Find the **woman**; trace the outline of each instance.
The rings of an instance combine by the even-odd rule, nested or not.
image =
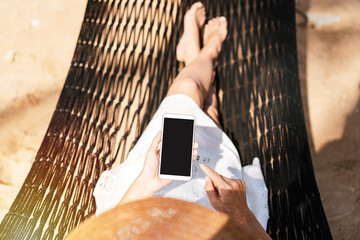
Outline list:
[[[218,17],[209,21],[204,28],[204,47],[200,50],[199,30],[205,22],[205,10],[203,4],[199,2],[192,5],[184,17],[184,32],[177,47],[177,60],[185,63],[185,67],[178,75],[169,89],[166,97],[161,104],[150,123],[133,149],[129,154],[126,161],[113,169],[103,172],[94,191],[97,205],[97,214],[124,203],[154,196],[162,196],[176,198],[197,203],[230,215],[238,224],[255,232],[262,238],[268,237],[264,229],[268,218],[267,197],[267,191],[259,165],[259,159],[254,160],[253,165],[242,168],[236,148],[219,126],[216,97],[212,85],[212,80],[214,65],[227,34],[227,22],[225,17]],[[159,152],[158,147],[161,140],[161,118],[164,113],[190,114],[196,116],[195,141],[200,144],[195,144],[194,153],[196,157],[193,166],[193,178],[190,182],[174,181],[160,179],[158,175],[159,161]],[[244,180],[247,185],[246,193]]]

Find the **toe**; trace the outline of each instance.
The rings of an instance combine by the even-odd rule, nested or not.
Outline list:
[[[208,22],[207,26],[209,27],[213,27],[212,26],[214,23],[214,19],[212,19]]]
[[[203,3],[201,2],[197,2],[193,4],[193,7],[198,8],[199,8],[203,7]]]
[[[202,6],[200,10],[199,8],[196,14],[196,16],[199,27],[201,27],[204,23],[206,19],[206,15],[204,7]]]

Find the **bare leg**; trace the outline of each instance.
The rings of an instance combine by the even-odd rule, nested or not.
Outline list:
[[[206,100],[205,100],[203,109],[206,114],[217,124],[217,126],[221,128],[220,122],[219,119],[218,106],[217,97],[213,86],[211,86]]]
[[[218,125],[217,112],[217,103],[213,101],[213,91],[211,94],[211,98],[207,99],[209,93],[212,88],[212,77],[214,65],[214,61],[217,57],[221,49],[221,45],[225,38],[227,33],[227,23],[226,18],[222,17],[211,19],[205,27],[204,36],[204,48],[200,50],[199,54],[194,58],[194,55],[183,54],[181,59],[177,59],[184,61],[186,65],[184,69],[178,75],[169,89],[167,96],[178,94],[184,94],[190,96]],[[177,50],[177,54],[181,53],[183,49],[187,49],[188,52],[195,52],[200,48],[195,44],[190,44],[190,42],[200,43],[199,42],[198,34],[194,35],[189,34],[186,41],[180,41]],[[193,24],[196,24],[196,20],[192,20]],[[184,35],[187,34],[185,27]],[[198,25],[198,31],[200,26]]]

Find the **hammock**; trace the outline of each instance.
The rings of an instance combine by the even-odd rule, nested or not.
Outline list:
[[[63,239],[68,232],[96,212],[93,190],[101,172],[118,164],[125,159],[129,150],[134,145],[164,97],[170,84],[182,67],[175,59],[176,45],[182,32],[183,15],[194,1],[141,0],[89,0],[70,69],[50,124],[30,171],[12,206],[0,225],[0,239]],[[253,157],[259,156],[269,193],[270,218],[268,222],[268,232],[273,239],[330,239],[331,235],[317,187],[310,156],[300,94],[297,57],[294,1],[266,0],[209,0],[204,2],[208,18],[223,15],[228,19],[228,35],[217,65],[215,84],[220,102],[221,124],[239,150],[243,165],[250,164]]]

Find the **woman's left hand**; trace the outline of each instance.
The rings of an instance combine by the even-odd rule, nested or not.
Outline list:
[[[159,147],[158,147],[161,141],[161,132],[159,131],[153,140],[147,152],[143,168],[141,172],[139,177],[149,184],[149,188],[154,192],[169,184],[172,180],[164,179],[160,179],[159,177],[159,173],[160,151]]]
[[[164,179],[160,179],[159,176],[160,151],[159,145],[161,141],[161,132],[160,130],[153,140],[147,152],[143,168],[141,172],[139,177],[143,178],[142,179],[147,181],[150,185],[149,187],[155,192],[156,191],[169,184],[172,180]],[[193,153],[193,159],[197,156],[198,152],[197,153],[198,144],[196,143],[194,144]]]
[[[141,199],[151,197],[153,193],[165,186],[169,184],[173,180],[163,179],[159,179],[159,174],[160,152],[159,145],[161,141],[161,133],[160,130],[153,140],[147,152],[142,171],[128,190],[120,202],[120,204],[127,202]],[[195,142],[193,152],[193,159],[197,156],[198,152],[197,153],[198,144]]]

